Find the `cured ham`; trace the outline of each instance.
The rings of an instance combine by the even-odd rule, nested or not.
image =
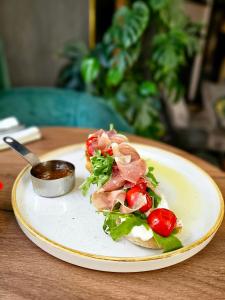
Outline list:
[[[126,181],[121,175],[119,170],[117,166],[118,165],[114,165],[112,169],[112,174],[110,179],[103,185],[102,190],[107,192],[110,191],[117,190],[123,187]]]
[[[102,191],[98,191],[93,193],[92,198],[92,202],[95,207],[98,211],[107,210],[112,210],[115,205],[117,202],[124,203],[126,194],[125,191],[121,190],[117,190],[115,191],[108,192]]]
[[[138,180],[141,177],[145,175],[147,169],[146,162],[142,159],[140,157],[136,150],[131,146],[127,143],[122,143],[118,145],[112,144],[113,154],[122,178],[127,181],[135,184]]]
[[[130,208],[129,207],[125,205],[126,193],[124,190],[119,190],[108,192],[101,190],[100,191],[94,192],[92,196],[92,202],[95,207],[98,211],[108,210],[112,211],[114,207],[117,203],[121,204],[120,208],[120,212],[125,214],[134,212],[141,208],[146,202],[146,198],[140,193],[137,198],[137,200],[134,207]]]
[[[119,144],[127,141],[127,137],[121,134],[119,134],[114,130],[104,131],[106,130],[100,129],[94,133],[89,135],[89,138],[94,138],[93,144],[92,145],[94,150],[100,150],[104,152],[106,150],[110,147],[112,143],[116,143]]]

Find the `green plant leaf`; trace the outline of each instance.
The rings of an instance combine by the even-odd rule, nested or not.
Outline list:
[[[183,247],[182,243],[181,242],[173,233],[169,236],[167,237],[163,237],[154,232],[153,231],[153,235],[156,242],[159,246],[163,248],[164,252],[168,252],[171,251],[176,250]]]
[[[141,83],[139,87],[139,92],[141,96],[152,96],[157,94],[157,88],[155,83],[151,81],[145,81]]]
[[[100,69],[100,64],[97,58],[92,57],[88,57],[83,60],[81,66],[81,71],[83,78],[86,83],[90,83],[94,81],[97,77],[99,73]]]
[[[83,58],[85,54],[86,56],[88,52],[86,45],[84,43],[73,41],[68,41],[64,46],[63,50],[59,52],[59,55],[63,57],[73,61],[75,60],[79,60]]]
[[[153,10],[157,11],[161,10],[167,6],[169,1],[172,1],[170,0],[148,0],[148,3]]]
[[[123,71],[119,68],[110,68],[108,72],[106,78],[106,82],[107,86],[116,86],[120,83],[123,78]]]
[[[131,46],[135,44],[142,35],[148,23],[149,19],[149,8],[144,2],[140,1],[135,1],[130,9],[125,6],[119,9],[115,14],[113,20],[113,26],[107,32],[104,37],[104,43],[114,43],[125,48],[129,48]]]

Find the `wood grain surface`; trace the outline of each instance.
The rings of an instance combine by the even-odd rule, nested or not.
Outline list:
[[[10,149],[0,153],[0,179],[4,184],[4,188],[0,193],[0,299],[8,300],[27,299],[102,299],[190,299],[225,299],[225,226],[224,222],[209,245],[202,251],[188,260],[177,265],[164,269],[150,272],[121,274],[117,273],[108,273],[90,270],[68,264],[51,256],[40,249],[27,239],[18,226],[11,210],[10,195],[13,182],[21,168],[27,164]],[[42,128],[43,140],[27,145],[30,149],[40,155],[59,147],[84,141],[89,131],[85,129],[65,128]],[[225,173],[210,164],[180,150],[164,144],[134,136],[130,136],[130,140],[167,149],[191,160],[209,173],[216,182],[225,196]]]

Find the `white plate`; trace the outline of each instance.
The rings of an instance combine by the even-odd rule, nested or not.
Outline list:
[[[167,199],[169,206],[183,222],[183,229],[179,236],[183,243],[184,247],[175,251],[164,253],[160,250],[150,250],[135,245],[124,239],[116,243],[102,231],[103,216],[95,212],[94,207],[90,204],[89,197],[83,197],[78,187],[88,175],[85,168],[84,145],[76,145],[65,147],[49,153],[42,157],[42,160],[57,158],[72,162],[76,167],[76,176],[77,180],[75,189],[67,195],[57,198],[43,198],[36,195],[32,188],[29,173],[29,165],[18,176],[13,187],[12,198],[12,203],[16,218],[21,228],[28,238],[45,251],[58,258],[73,264],[92,269],[116,272],[130,272],[145,271],[163,268],[180,262],[194,255],[206,246],[212,238],[222,222],[224,210],[222,195],[213,180],[201,169],[189,161],[179,156],[157,148],[138,144],[134,145],[142,157],[151,159],[155,170],[155,174],[160,182],[159,189]]]

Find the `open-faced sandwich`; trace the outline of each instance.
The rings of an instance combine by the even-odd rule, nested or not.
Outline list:
[[[158,182],[153,173],[153,167],[149,166],[149,161],[143,160],[131,144],[129,144],[126,136],[119,134],[113,129],[106,131],[101,129],[89,135],[86,144],[86,167],[90,173],[90,175],[81,186],[82,193],[86,195],[91,185],[96,185],[96,190],[91,196],[91,202],[99,212],[103,213],[105,217],[103,228],[105,232],[111,236],[114,241],[124,238],[140,246],[155,249],[162,249],[166,252],[180,248],[182,245],[176,234],[180,231],[182,226],[180,222],[172,211],[168,209],[168,205],[165,199],[158,190]]]

